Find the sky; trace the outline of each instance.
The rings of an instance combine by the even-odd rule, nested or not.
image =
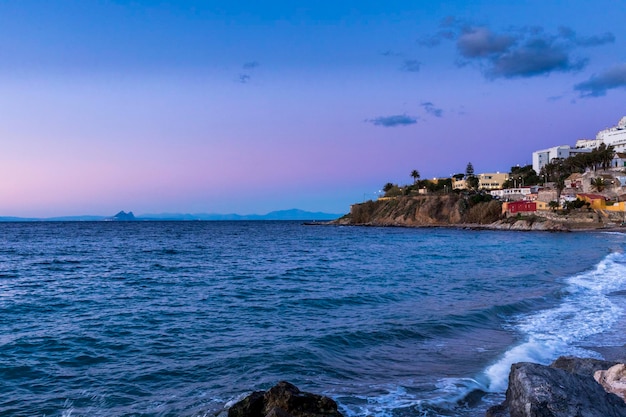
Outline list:
[[[508,172],[511,166],[530,164],[533,151],[595,137],[597,131],[615,125],[626,113],[626,2],[620,0],[413,1],[409,0],[310,1],[162,0],[0,0],[0,216],[47,217],[66,215],[112,215],[121,210],[146,213],[263,213],[290,208],[346,214],[353,203],[374,198],[385,183],[410,184],[414,168],[426,179],[463,172],[470,161],[477,172]]]

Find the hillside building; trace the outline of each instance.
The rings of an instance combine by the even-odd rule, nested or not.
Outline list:
[[[465,179],[458,179],[452,178],[452,184],[453,190],[464,190],[468,188],[467,183]]]
[[[498,173],[487,173],[479,174],[479,189],[491,190],[502,189],[505,182],[510,178],[508,173]]]
[[[597,148],[602,144],[613,147],[616,153],[626,153],[626,115],[619,120],[617,125],[598,132],[595,139],[584,139],[576,141],[574,149],[568,145],[563,145],[533,152],[532,157],[532,162],[533,168],[538,175],[542,168],[547,164],[558,158],[566,158],[581,153],[588,153]],[[622,160],[613,160],[613,166],[616,167],[626,166],[626,161]]]
[[[551,162],[555,159],[565,159],[571,156],[582,153],[589,153],[593,150],[590,148],[573,148],[567,145],[558,146],[533,152],[532,157],[532,166],[536,173],[539,174],[542,168],[547,164]]]
[[[600,131],[596,134],[596,139],[592,140],[579,140],[575,143],[577,148],[588,149],[595,149],[603,143],[607,146],[613,146],[616,153],[617,152],[626,152],[626,116],[620,119],[617,125]]]

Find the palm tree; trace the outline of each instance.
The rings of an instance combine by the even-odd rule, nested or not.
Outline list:
[[[591,179],[591,186],[599,192],[602,192],[606,186],[606,181],[601,177],[598,177]]]
[[[562,175],[561,175],[556,179],[555,184],[555,186],[557,194],[557,204],[560,204],[560,200],[561,194],[565,187],[565,180],[566,176]]]
[[[417,183],[420,178],[420,174],[418,170],[414,169],[411,173],[410,175],[414,180],[414,184],[418,184]]]
[[[602,146],[605,144],[602,144],[601,147],[600,157],[603,169],[608,169],[611,165],[612,160],[615,154],[614,148],[612,145],[608,146]]]

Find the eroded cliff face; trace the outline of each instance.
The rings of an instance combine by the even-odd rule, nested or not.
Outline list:
[[[400,197],[367,202],[353,205],[350,214],[335,222],[341,224],[383,226],[433,226],[475,224],[490,224],[501,218],[501,204],[496,201],[474,203],[469,199],[461,195],[453,194],[448,194],[437,196]]]

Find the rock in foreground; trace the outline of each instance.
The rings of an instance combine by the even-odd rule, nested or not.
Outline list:
[[[337,405],[335,401],[327,397],[300,391],[297,387],[287,382],[283,381],[266,391],[258,391],[254,392],[232,406],[228,411],[228,417],[344,417],[337,409]]]
[[[626,403],[616,395],[605,392],[602,386],[594,380],[593,373],[598,370],[607,369],[616,363],[590,359],[560,358],[551,365],[547,366],[531,363],[517,363],[512,365],[509,377],[509,386],[506,393],[506,399],[503,404],[491,408],[486,412],[488,417],[626,417]]]
[[[614,394],[626,401],[626,364],[617,364],[606,370],[599,370],[594,373],[594,379],[603,386],[606,391]]]

